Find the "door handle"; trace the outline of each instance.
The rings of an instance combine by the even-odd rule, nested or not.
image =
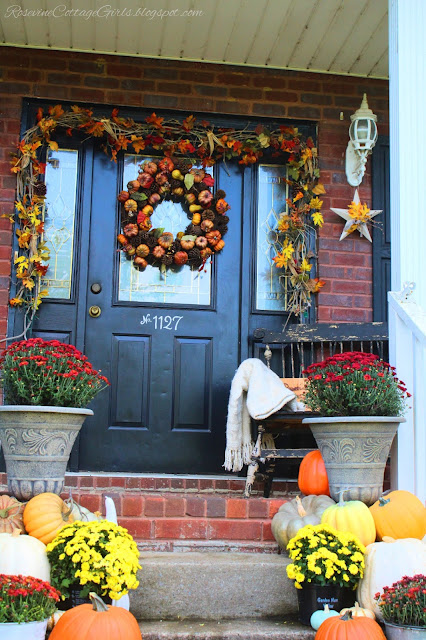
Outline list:
[[[89,314],[92,318],[96,318],[100,316],[101,314],[101,309],[99,306],[95,305],[94,305],[89,308]]]

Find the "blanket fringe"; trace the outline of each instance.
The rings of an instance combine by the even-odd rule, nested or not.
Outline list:
[[[242,448],[235,449],[231,449],[227,448],[225,454],[224,468],[229,471],[237,472],[241,470],[244,464],[250,464],[253,447],[253,443],[245,443]]]

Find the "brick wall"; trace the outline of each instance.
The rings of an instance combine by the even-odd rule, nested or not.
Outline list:
[[[319,256],[320,276],[328,281],[319,297],[318,320],[323,321],[370,321],[372,317],[372,263],[370,242],[354,235],[339,243],[343,221],[330,211],[330,207],[346,207],[353,197],[353,190],[346,182],[344,170],[344,156],[348,138],[349,117],[359,107],[363,92],[367,92],[370,106],[377,115],[380,134],[388,134],[388,83],[384,81],[317,74],[255,69],[247,70],[239,67],[97,55],[2,47],[0,61],[0,214],[11,212],[14,196],[14,178],[10,175],[9,155],[19,140],[22,97],[38,97],[48,99],[55,103],[65,100],[112,105],[139,106],[154,110],[162,108],[182,110],[186,112],[200,111],[279,118],[302,119],[318,122],[320,165],[327,194],[324,198],[325,223],[319,237]],[[0,336],[4,336],[6,330],[12,232],[8,221],[0,218]],[[361,199],[371,205],[370,163],[360,191]]]

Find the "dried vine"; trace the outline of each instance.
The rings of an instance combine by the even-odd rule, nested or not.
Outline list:
[[[132,150],[137,153],[147,149],[154,153],[158,151],[167,156],[197,157],[204,167],[211,166],[220,161],[236,160],[243,166],[257,163],[267,150],[272,157],[286,158],[287,176],[282,178],[289,186],[289,197],[286,202],[286,211],[281,214],[278,231],[283,249],[274,258],[275,264],[281,271],[280,278],[290,277],[292,287],[289,310],[301,314],[311,303],[311,294],[319,290],[323,283],[319,278],[311,279],[309,274],[312,264],[308,261],[315,256],[308,248],[307,232],[323,225],[320,196],[325,190],[318,181],[319,173],[317,151],[311,138],[305,139],[295,127],[282,126],[272,131],[260,124],[255,130],[248,127],[241,129],[217,128],[205,120],[198,122],[192,114],[182,121],[175,119],[166,120],[154,113],[142,122],[136,122],[132,119],[119,117],[118,109],[114,109],[110,117],[99,118],[89,109],[74,105],[67,112],[59,105],[49,107],[47,114],[38,109],[36,124],[25,133],[12,160],[12,172],[16,174],[17,181],[15,213],[7,216],[13,223],[18,216],[17,235],[20,249],[14,259],[17,293],[10,301],[10,305],[25,308],[24,337],[30,327],[43,298],[49,292],[41,287],[41,279],[47,272],[49,254],[43,239],[46,189],[43,179],[46,164],[40,160],[40,153],[45,147],[58,151],[58,143],[52,138],[60,130],[70,136],[77,132],[99,139],[105,152],[115,161],[120,151]]]

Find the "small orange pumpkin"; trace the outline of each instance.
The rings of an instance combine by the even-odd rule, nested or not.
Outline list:
[[[50,640],[141,640],[142,636],[136,619],[130,612],[120,607],[113,607],[105,604],[100,597],[93,593],[89,593],[92,604],[85,604],[77,606],[65,612],[56,623],[50,636]]]
[[[25,507],[23,517],[25,528],[28,534],[38,539],[46,545],[53,540],[59,530],[66,524],[74,521],[71,511],[64,501],[58,495],[48,492],[37,495],[30,500]]]
[[[315,640],[386,640],[386,637],[378,623],[367,617],[352,617],[351,613],[347,612],[343,616],[335,617],[331,617],[325,620],[320,626],[315,636]]]
[[[22,532],[25,532],[23,521],[23,513],[25,505],[19,502],[15,497],[11,497],[3,494],[0,498],[0,533],[12,533],[16,528]]]
[[[325,495],[330,496],[329,486],[327,473],[323,459],[319,450],[314,450],[316,451],[309,452],[303,459],[300,465],[298,477],[298,483],[300,491],[306,495]]]
[[[386,536],[395,539],[415,538],[422,539],[426,533],[426,509],[418,497],[408,491],[402,490],[396,490],[382,497],[371,506],[370,510],[375,522],[378,541],[382,540]]]

